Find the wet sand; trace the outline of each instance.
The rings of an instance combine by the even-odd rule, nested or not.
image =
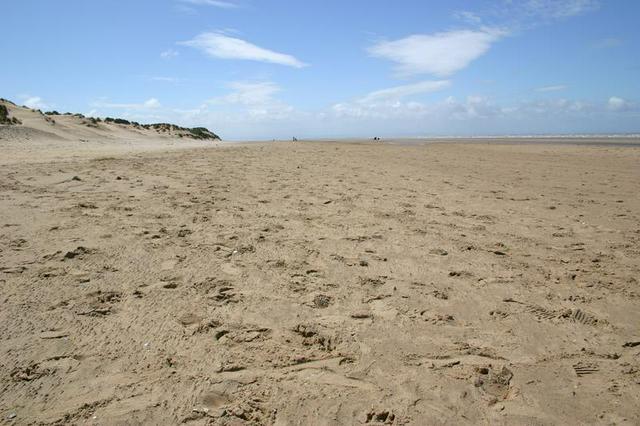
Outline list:
[[[519,145],[559,145],[582,146],[619,147],[635,147],[640,148],[640,136],[631,135],[627,136],[604,136],[550,136],[532,137],[510,136],[482,137],[434,137],[430,138],[426,137],[422,138],[418,137],[414,138],[382,138],[379,140],[357,138],[351,139],[333,139],[313,140],[312,142],[373,144],[407,145],[411,146],[444,143],[463,144]],[[256,143],[260,141],[253,141],[250,143]]]
[[[208,148],[130,152],[86,149],[71,158],[52,143],[24,155],[25,144],[4,145],[0,175],[0,415],[15,424],[430,424],[638,424],[640,420],[640,148],[538,144],[436,143],[421,146],[306,142],[220,146]]]

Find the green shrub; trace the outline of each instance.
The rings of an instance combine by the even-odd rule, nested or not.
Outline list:
[[[194,127],[196,128],[187,129],[192,136],[190,136],[196,139],[209,139],[216,140],[220,139],[219,136],[214,133],[203,127]]]
[[[1,104],[0,105],[0,122],[2,122],[8,119],[8,110],[6,106]]]
[[[15,117],[9,118],[9,113],[8,108],[4,105],[0,104],[0,124],[12,125],[13,124],[18,125],[16,124],[21,124],[21,121]]]

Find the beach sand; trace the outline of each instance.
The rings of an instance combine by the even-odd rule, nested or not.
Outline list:
[[[538,144],[437,143],[418,146],[364,143],[274,143],[183,149],[123,149],[87,141],[81,151],[67,141],[56,151],[54,143],[0,142],[0,415],[17,424],[290,424],[341,425],[366,424],[640,424],[640,148]]]

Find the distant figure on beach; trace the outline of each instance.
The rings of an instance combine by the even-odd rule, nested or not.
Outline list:
[[[293,142],[297,142],[299,140],[295,137],[293,137],[292,140]]]
[[[376,136],[376,137],[373,138],[374,141],[381,141],[381,138]]]

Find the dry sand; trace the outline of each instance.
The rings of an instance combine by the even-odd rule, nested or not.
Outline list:
[[[640,424],[640,148],[533,145],[447,144],[396,146],[382,144],[282,143],[140,153],[88,142],[90,149],[73,151],[73,144],[50,141],[39,146],[0,140],[0,408],[3,421],[19,424],[353,424]]]
[[[163,151],[199,147],[210,147],[218,142],[210,140],[196,140],[186,137],[184,131],[158,131],[133,126],[102,122],[93,124],[90,118],[74,115],[46,115],[39,111],[16,105],[0,98],[0,106],[4,106],[8,109],[10,118],[20,119],[20,125],[0,125],[0,164],[55,161],[88,158],[99,156],[130,154],[138,152]]]

